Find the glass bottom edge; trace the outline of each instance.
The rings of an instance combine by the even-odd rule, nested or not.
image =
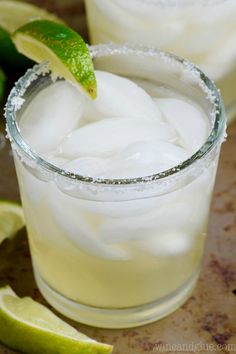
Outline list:
[[[39,289],[43,296],[53,308],[63,315],[78,322],[95,327],[116,329],[121,328],[129,328],[141,326],[150,323],[154,322],[170,314],[179,308],[190,296],[195,286],[199,276],[199,270],[193,274],[189,280],[171,294],[151,303],[125,309],[108,309],[92,307],[73,301],[65,297],[50,287],[42,278],[36,270],[35,274],[35,278]]]

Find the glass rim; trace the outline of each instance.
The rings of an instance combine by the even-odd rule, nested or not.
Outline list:
[[[92,58],[115,55],[113,54],[137,54],[157,56],[161,59],[173,60],[184,68],[192,71],[197,74],[203,86],[209,91],[206,95],[210,93],[213,100],[212,104],[215,108],[212,114],[214,114],[214,120],[213,127],[205,143],[192,155],[188,159],[173,167],[161,172],[143,177],[127,178],[98,178],[77,174],[56,166],[46,160],[35,152],[24,140],[20,133],[16,118],[16,113],[21,107],[24,101],[23,97],[25,92],[32,82],[36,80],[38,76],[45,72],[45,63],[37,64],[32,68],[28,69],[24,75],[16,82],[8,97],[5,109],[5,114],[7,125],[7,131],[9,139],[23,152],[25,156],[51,173],[55,173],[69,179],[74,182],[76,181],[101,185],[134,185],[153,182],[176,176],[190,167],[196,162],[208,155],[218,143],[224,132],[226,121],[223,102],[219,91],[212,80],[207,77],[199,68],[187,60],[172,54],[153,47],[128,45],[122,44],[101,44],[99,45],[89,46],[90,51]]]
[[[187,7],[192,5],[199,6],[209,6],[216,5],[230,1],[232,0],[197,0],[199,1],[193,0],[132,0],[134,1],[148,5],[157,6],[167,7],[169,6],[179,8],[177,7],[182,6]],[[116,0],[114,1],[118,1],[120,0]]]

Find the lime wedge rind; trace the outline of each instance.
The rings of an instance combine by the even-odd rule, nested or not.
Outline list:
[[[49,60],[51,71],[56,75],[64,78],[76,86],[90,97],[92,98],[96,98],[97,92],[96,79],[91,55],[86,44],[80,35],[76,32],[62,24],[53,22],[48,20],[36,20],[25,25],[16,30],[12,38],[19,52],[31,59],[39,63],[45,60]]]
[[[0,289],[0,341],[11,348],[30,354],[50,354],[54,353],[61,354],[110,354],[112,351],[112,346],[97,342],[78,332],[73,328],[53,314],[49,309],[27,297],[19,299],[9,286]]]

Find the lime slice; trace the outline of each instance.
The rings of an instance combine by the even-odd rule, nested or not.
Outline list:
[[[96,86],[96,81],[92,59],[88,47],[80,35],[71,29],[62,24],[61,24],[47,20],[35,20],[37,21],[30,22],[16,30],[13,35],[13,40],[19,52],[31,59],[37,62],[48,61],[50,68],[55,75],[62,77],[79,87],[85,93],[93,98],[96,98],[97,87]]]
[[[49,13],[45,10],[30,4],[18,1],[6,0],[0,0],[0,61],[1,65],[5,68],[18,67],[26,68],[28,66],[32,66],[32,61],[21,55],[17,51],[14,44],[12,42],[10,35],[12,33],[19,27],[30,21],[37,19],[50,19],[57,22],[63,22],[54,15]]]
[[[5,76],[2,70],[1,69],[0,67],[0,102],[1,100],[4,92],[5,80]]]
[[[16,203],[12,202],[4,201],[0,201],[0,245],[4,239],[9,238],[10,238],[16,234],[24,225],[24,216],[22,207]]]
[[[56,316],[47,308],[28,297],[22,298],[17,297],[10,287],[0,288],[0,341],[13,349],[18,350],[27,354],[85,354],[107,354],[112,352],[112,346],[98,342],[82,334]]]

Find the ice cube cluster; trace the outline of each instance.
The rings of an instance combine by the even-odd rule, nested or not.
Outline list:
[[[96,71],[96,75],[98,87],[98,96],[96,100],[92,101],[66,81],[58,81],[41,91],[31,102],[24,113],[20,124],[21,134],[33,150],[53,164],[73,173],[96,178],[122,179],[148,176],[168,169],[177,165],[189,157],[198,150],[207,138],[208,130],[207,121],[199,108],[185,99],[152,97],[139,85],[128,79],[108,72]]]
[[[32,149],[52,164],[74,173],[95,178],[120,179],[148,176],[168,169],[177,165],[188,158],[199,149],[207,138],[209,129],[207,119],[199,107],[185,98],[181,98],[173,93],[164,99],[162,94],[158,98],[158,91],[155,84],[155,93],[145,82],[145,91],[142,87],[142,82],[136,83],[128,79],[106,72],[96,71],[98,87],[98,96],[96,100],[91,100],[66,81],[57,81],[41,91],[34,98],[23,113],[20,123],[21,134]],[[71,246],[91,256],[114,261],[127,261],[134,258],[142,252],[148,257],[177,256],[190,251],[197,236],[201,234],[205,224],[210,200],[212,174],[210,170],[194,182],[171,193],[144,199],[135,196],[134,200],[114,201],[112,191],[110,200],[105,202],[91,199],[87,200],[68,195],[54,182],[43,182],[23,168],[19,168],[22,178],[28,217],[40,244],[45,241],[47,249],[56,244],[64,249]],[[47,220],[46,224],[40,221]]]

